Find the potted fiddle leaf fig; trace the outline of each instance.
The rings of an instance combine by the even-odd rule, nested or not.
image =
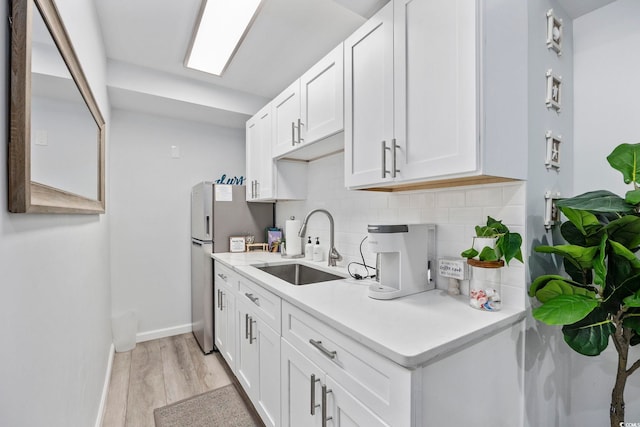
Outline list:
[[[529,290],[529,295],[538,301],[532,311],[534,318],[549,325],[561,326],[565,342],[575,351],[586,356],[598,356],[612,342],[618,354],[616,377],[611,396],[610,417],[610,427],[618,427],[625,422],[624,391],[627,380],[640,366],[640,360],[633,361],[628,360],[630,347],[640,343],[640,261],[636,254],[640,248],[640,144],[620,144],[607,158],[609,165],[621,172],[625,183],[634,185],[624,198],[606,190],[592,191],[567,199],[558,200],[557,206],[567,220],[560,226],[560,232],[566,243],[549,246],[539,246],[535,248],[536,252],[561,256],[566,275],[543,275],[534,279]]]
[[[500,269],[514,259],[522,262],[521,244],[522,240],[520,234],[512,232],[501,221],[488,216],[486,225],[475,227],[476,235],[473,239],[472,247],[462,252],[460,256],[467,258],[467,262],[471,267],[471,273],[469,293],[469,305],[474,308],[487,311],[498,311],[501,307],[501,276]]]

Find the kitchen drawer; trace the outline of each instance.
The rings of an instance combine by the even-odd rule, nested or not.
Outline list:
[[[219,289],[223,286],[232,291],[237,292],[239,285],[239,275],[232,270],[221,263],[215,260],[214,269],[214,279],[218,289]]]
[[[284,301],[282,305],[282,337],[315,363],[350,393],[384,420],[392,425],[409,425],[411,410],[411,371],[379,355],[298,308]],[[316,344],[312,344],[310,340],[314,340]]]
[[[240,291],[239,298],[245,299],[250,302],[254,313],[266,324],[279,334],[281,330],[281,298],[262,287],[244,278],[240,278]]]

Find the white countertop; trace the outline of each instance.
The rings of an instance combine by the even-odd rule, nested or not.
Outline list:
[[[469,307],[467,296],[450,296],[446,291],[434,290],[392,300],[376,300],[368,297],[368,286],[374,281],[368,280],[356,280],[351,278],[301,286],[292,285],[252,266],[295,261],[337,274],[347,275],[345,268],[327,266],[327,262],[315,262],[302,259],[292,260],[283,258],[278,254],[262,252],[247,253],[214,253],[212,257],[257,283],[294,305],[383,356],[405,367],[414,368],[422,365],[435,358],[495,333],[523,319],[526,311],[520,308],[505,306],[498,312],[486,312]]]

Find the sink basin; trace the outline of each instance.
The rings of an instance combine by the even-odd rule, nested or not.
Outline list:
[[[256,267],[257,268],[294,285],[303,285],[327,281],[344,279],[344,277],[330,273],[301,264],[290,264],[274,265],[270,266]]]

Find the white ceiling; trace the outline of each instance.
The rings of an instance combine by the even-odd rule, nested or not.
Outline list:
[[[224,75],[219,77],[185,68],[183,64],[201,4],[201,0],[95,0],[109,63],[109,69],[126,67],[143,74],[146,70],[155,75],[163,72],[165,81],[172,78],[181,85],[192,83],[196,86],[209,85],[212,89],[219,88],[241,92],[240,96],[255,98],[253,113],[285,88],[318,60],[348,36],[389,0],[265,0],[251,28]],[[152,111],[162,115],[162,105],[167,104],[167,114],[174,113],[175,108],[184,108],[184,100],[173,103],[168,95],[164,103],[157,102],[164,95],[144,93],[114,84],[109,89],[112,104],[116,107]],[[212,105],[192,105],[186,114],[200,120],[211,113],[210,121],[217,123],[223,122],[238,128],[248,116],[247,111],[235,111],[212,101]],[[239,113],[236,122],[229,123],[229,113]],[[201,114],[195,114],[193,108],[202,108]]]

